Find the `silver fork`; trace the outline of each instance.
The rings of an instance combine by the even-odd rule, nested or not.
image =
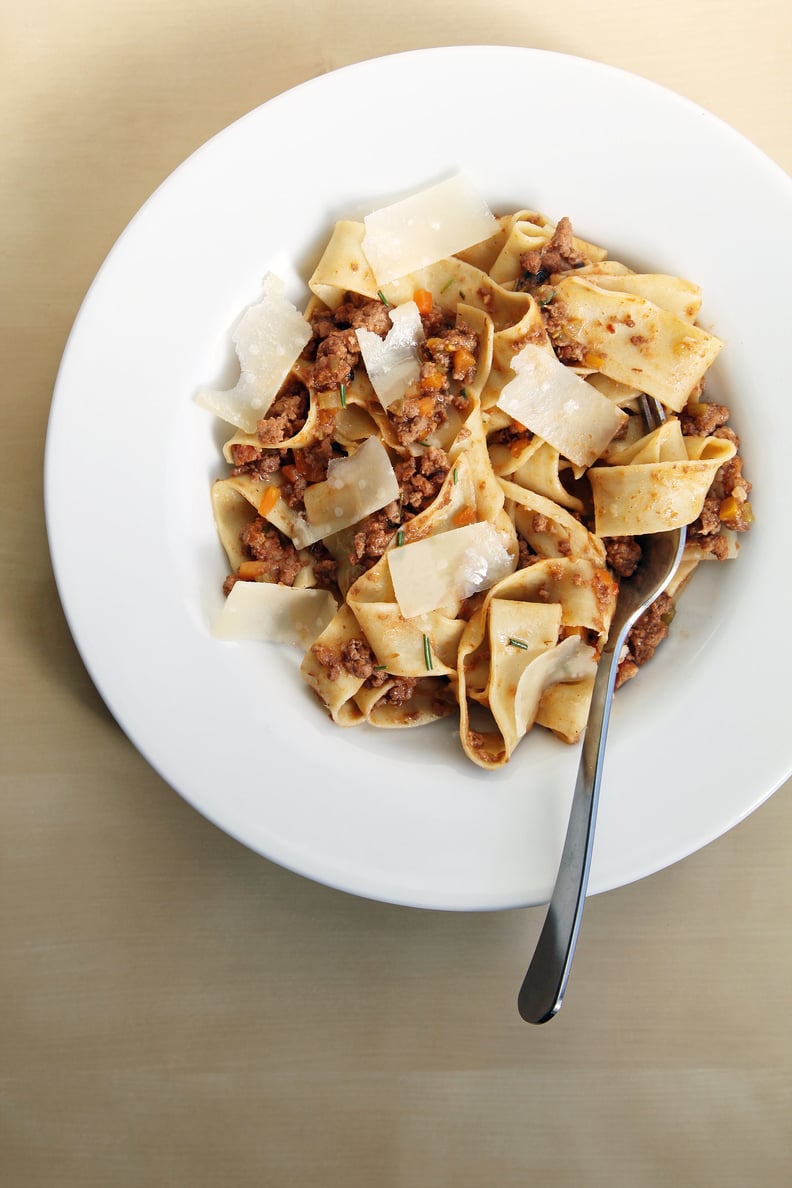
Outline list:
[[[640,567],[630,581],[622,585],[608,638],[597,668],[567,832],[556,879],[545,921],[518,997],[518,1010],[523,1020],[540,1025],[552,1018],[562,1006],[581,923],[591,862],[607,732],[619,658],[631,627],[669,585],[680,563],[687,533],[685,527],[642,537],[643,555]],[[641,397],[641,412],[649,433],[665,419],[660,402]]]

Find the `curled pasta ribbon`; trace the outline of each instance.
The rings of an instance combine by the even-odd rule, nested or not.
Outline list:
[[[692,523],[700,515],[708,492],[719,468],[736,454],[736,446],[728,438],[683,436],[678,420],[670,420],[617,455],[614,464],[593,467],[588,471],[594,503],[596,532],[603,536],[639,535],[663,531]]]
[[[466,754],[481,767],[494,768],[506,764],[519,741],[535,722],[539,722],[570,743],[578,739],[584,726],[597,657],[606,639],[617,596],[617,586],[605,567],[585,558],[540,560],[506,578],[492,588],[466,626],[460,643],[457,674],[461,741]],[[471,715],[471,702],[476,704],[478,712]]]

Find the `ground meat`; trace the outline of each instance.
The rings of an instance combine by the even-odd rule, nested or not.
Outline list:
[[[329,552],[324,544],[320,541],[310,547],[314,577],[317,587],[335,592],[338,586],[337,577],[338,564],[336,560]]]
[[[305,507],[304,500],[304,496],[308,483],[304,475],[299,473],[294,474],[292,479],[281,484],[280,491],[281,496],[290,508],[296,511],[304,511]]]
[[[404,704],[411,699],[415,690],[417,683],[417,678],[411,677],[396,676],[392,678],[393,683],[381,699],[383,703],[399,706]]]
[[[584,362],[587,352],[584,345],[565,337],[566,333],[567,313],[565,305],[557,299],[553,299],[544,304],[541,310],[547,332],[550,337],[554,350],[558,358],[567,365],[579,365]]]
[[[620,577],[629,577],[633,575],[641,559],[642,553],[641,545],[633,535],[624,537],[618,537],[602,538],[606,551],[607,562],[614,573]]]
[[[235,584],[239,580],[235,574],[230,574],[225,578],[222,589],[224,595],[227,596]]]
[[[567,216],[560,219],[550,240],[539,249],[527,251],[521,255],[520,262],[523,273],[523,278],[517,287],[527,287],[532,284],[543,284],[551,275],[580,267],[590,261],[575,247],[572,226]]]
[[[429,505],[437,495],[450,468],[450,463],[444,450],[431,446],[420,455],[413,456],[396,463],[394,470],[401,489],[403,507],[413,514],[417,514]]]
[[[350,382],[360,358],[359,345],[354,329],[333,330],[319,343],[314,364],[312,384],[317,391],[330,391]]]
[[[279,452],[268,451],[248,444],[236,443],[230,447],[233,465],[232,474],[236,476],[246,473],[256,474],[263,479],[268,478],[280,468],[281,458]]]
[[[261,517],[257,517],[243,528],[240,534],[240,541],[245,556],[264,563],[265,567],[262,574],[262,580],[283,585],[292,586],[301,566],[297,551],[291,541]]]
[[[708,496],[704,502],[700,516],[689,528],[689,537],[698,538],[718,533],[722,527],[719,512],[720,502],[718,498]]]
[[[299,474],[311,484],[323,481],[327,478],[328,463],[335,457],[332,436],[325,436],[306,446],[293,451],[294,460]]]
[[[303,428],[308,415],[309,401],[308,393],[302,384],[295,383],[287,388],[275,398],[266,417],[257,421],[256,434],[263,445],[275,445],[293,436]]]
[[[326,669],[326,677],[331,681],[337,680],[342,670],[342,664],[339,655],[331,648],[326,645],[316,642],[311,646],[311,652],[322,667]]]
[[[428,336],[419,348],[419,357],[422,361],[434,363],[444,374],[449,375],[462,384],[470,383],[475,376],[477,355],[479,347],[479,335],[461,319],[458,323],[441,327],[435,334]]]
[[[346,672],[359,679],[366,680],[372,676],[376,667],[376,657],[365,639],[352,638],[343,646],[341,654],[341,662]]]
[[[417,442],[422,442],[441,425],[447,420],[448,393],[438,392],[430,410],[423,409],[419,398],[406,397],[403,403],[403,410],[399,412],[389,410],[388,414],[396,438],[400,445],[407,446]]]
[[[520,569],[524,568],[531,564],[536,560],[537,554],[523,537],[518,535],[518,563],[517,568]]]
[[[398,502],[393,501],[384,508],[370,515],[361,521],[353,537],[353,543],[349,558],[351,564],[360,566],[364,569],[370,568],[383,554],[393,538],[401,522],[401,510]]]
[[[708,436],[713,434],[715,430],[726,424],[730,416],[730,411],[726,406],[710,402],[704,403],[696,402],[689,405],[680,415],[680,424],[683,435],[700,436]]]
[[[439,336],[446,330],[455,324],[455,314],[451,311],[445,309],[433,301],[431,309],[428,313],[420,315],[424,332],[426,339]]]
[[[371,299],[355,293],[347,293],[344,300],[333,312],[333,319],[336,326],[350,327],[355,329],[364,328],[384,338],[392,327],[389,311],[391,307],[378,299]]]
[[[670,621],[673,616],[673,599],[667,594],[663,592],[638,620],[629,633],[626,641],[627,653],[619,665],[616,683],[617,688],[627,680],[634,676],[639,668],[652,658],[657,647],[668,634]]]

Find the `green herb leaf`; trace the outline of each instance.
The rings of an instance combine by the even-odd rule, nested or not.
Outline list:
[[[556,294],[555,290],[551,290],[549,295],[540,299],[538,303],[540,307],[544,307],[553,300]]]
[[[427,670],[432,671],[433,666],[430,643],[428,635],[424,633],[423,638],[423,643],[425,663]]]
[[[453,469],[453,483],[455,486],[458,482],[458,467],[455,466]]]
[[[381,289],[378,292],[378,296],[382,303],[386,305],[390,304],[388,300],[385,296]]]
[[[441,289],[439,293],[443,294],[451,287],[454,282],[454,278],[450,277]]]
[[[525,641],[515,638],[509,637],[508,642],[511,645],[523,649],[528,650],[528,645]]]
[[[345,408],[347,403],[347,389],[345,383],[340,383],[339,388],[340,402],[342,407]]]
[[[398,529],[396,536],[396,545],[400,546],[404,545],[405,541],[405,534],[403,529]]]

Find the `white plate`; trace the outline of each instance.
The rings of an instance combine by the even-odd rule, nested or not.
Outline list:
[[[788,398],[788,279],[792,272],[792,185],[785,174],[738,134],[692,103],[637,77],[577,58],[509,47],[456,47],[410,53],[358,64],[306,83],[256,109],[204,145],[159,188],[120,237],[86,297],[64,355],[51,412],[45,474],[48,529],[59,590],[77,645],[102,695],[131,740],[171,785],[222,829],[278,863],[353,893],[409,905],[454,909],[489,909],[543,902],[551,891],[574,781],[578,753],[538,729],[527,738],[506,770],[488,775],[464,759],[448,721],[414,732],[334,727],[298,677],[298,654],[268,644],[219,644],[208,632],[226,570],[209,512],[209,481],[221,471],[218,425],[192,402],[199,384],[231,377],[230,327],[244,306],[257,299],[265,271],[280,273],[297,301],[335,217],[356,215],[462,168],[498,212],[527,206],[556,218],[568,213],[577,231],[635,267],[681,274],[704,285],[704,323],[726,341],[709,392],[731,405],[755,492],[756,523],[736,563],[704,566],[685,595],[671,635],[649,668],[619,694],[612,719],[590,889],[594,893],[642,877],[702,847],[756,808],[792,771],[788,684],[792,639],[785,620],[791,580],[787,511],[792,404]]]

